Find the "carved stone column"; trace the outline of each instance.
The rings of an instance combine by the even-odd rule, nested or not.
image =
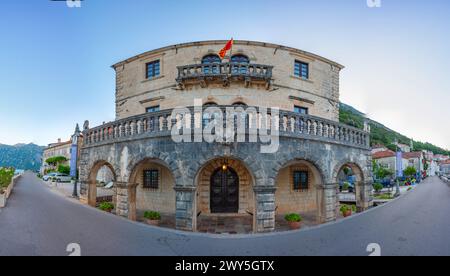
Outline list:
[[[317,186],[317,192],[322,194],[318,197],[322,200],[318,201],[319,207],[319,222],[324,223],[336,220],[339,206],[339,202],[337,197],[338,183],[327,183],[325,184]]]
[[[176,194],[176,229],[195,232],[197,224],[196,205],[196,187],[192,186],[178,186],[174,187]]]
[[[80,202],[84,204],[88,204],[88,191],[89,185],[87,181],[81,181],[79,182],[80,188],[80,196],[79,198]]]
[[[254,186],[255,198],[255,202],[254,227],[253,225],[254,232],[259,233],[271,232],[275,230],[275,195],[276,187],[272,186]]]
[[[360,212],[366,211],[368,209],[372,206],[373,206],[373,198],[372,194],[373,188],[373,184],[370,180],[366,182],[357,182],[356,185],[356,199],[357,211]]]
[[[116,203],[115,209],[118,216],[126,217],[131,220],[136,221],[136,190],[137,184],[124,182],[114,182],[115,190],[115,205]]]

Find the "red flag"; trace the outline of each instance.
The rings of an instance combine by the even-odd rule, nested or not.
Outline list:
[[[224,48],[219,52],[219,55],[221,59],[224,59],[226,55],[227,52],[232,48],[234,41],[232,38],[230,41],[228,41]]]

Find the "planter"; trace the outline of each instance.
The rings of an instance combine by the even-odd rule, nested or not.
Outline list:
[[[7,194],[4,193],[0,194],[0,208],[1,208],[5,207],[6,203],[6,195]]]
[[[297,230],[301,228],[301,222],[288,222],[288,224],[291,230]]]
[[[348,211],[343,212],[343,216],[346,217],[348,217],[352,215],[352,210],[348,210]]]
[[[154,220],[146,219],[146,223],[149,225],[155,226],[159,226],[160,222],[160,220]]]

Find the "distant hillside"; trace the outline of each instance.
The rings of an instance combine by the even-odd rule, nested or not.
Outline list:
[[[369,120],[371,127],[371,145],[380,144],[384,145],[390,149],[395,151],[396,147],[393,145],[396,139],[401,143],[409,145],[411,140],[411,139],[395,131],[388,128],[382,124],[373,120]],[[340,122],[359,128],[363,128],[365,114],[348,105],[341,103],[340,106]],[[431,151],[436,154],[450,154],[450,151],[448,151],[432,144],[415,141],[413,141],[414,150],[427,150]]]
[[[13,167],[17,169],[32,170],[38,170],[40,167],[42,154],[44,147],[39,146],[34,144],[19,144],[12,146],[0,144],[0,167]]]

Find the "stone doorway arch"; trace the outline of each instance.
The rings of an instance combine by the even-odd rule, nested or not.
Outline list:
[[[304,219],[306,224],[314,225],[325,222],[324,182],[324,177],[320,169],[311,161],[303,159],[294,159],[283,165],[279,170],[276,178],[275,209],[277,220],[277,226],[284,229],[284,215],[290,213],[299,213]]]
[[[195,178],[196,192],[195,204],[196,208],[196,230],[202,232],[209,232],[205,224],[209,221],[218,221],[218,225],[225,220],[225,224],[230,225],[231,221],[236,221],[236,223],[243,223],[243,225],[236,225],[236,227],[247,233],[253,232],[255,223],[255,201],[254,188],[255,182],[252,174],[243,161],[232,157],[218,157],[206,162],[199,170]],[[226,206],[230,209],[219,212],[215,212],[213,205],[211,201],[214,195],[213,186],[214,177],[220,176],[217,180],[224,180],[223,176],[230,177],[230,181],[237,181],[232,188],[238,190],[233,190],[231,194],[237,201],[235,206]],[[233,202],[232,198],[228,203]],[[226,174],[223,173],[225,170]]]

